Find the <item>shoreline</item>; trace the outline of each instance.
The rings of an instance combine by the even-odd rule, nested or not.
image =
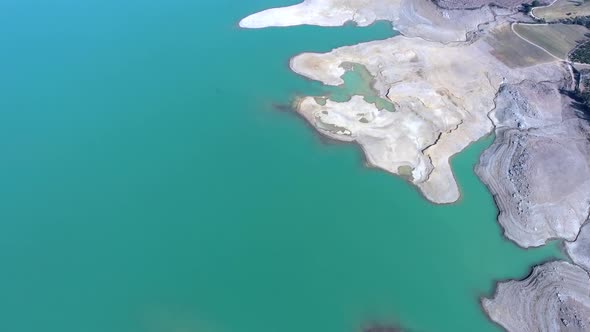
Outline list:
[[[496,298],[498,291],[498,287],[500,284],[512,281],[524,281],[528,279],[533,273],[533,271],[536,267],[546,265],[544,264],[563,261],[557,258],[549,258],[540,261],[539,263],[529,266],[527,274],[519,279],[501,278],[492,278],[492,282],[493,286],[490,292],[478,297],[476,302],[477,302],[480,309],[484,314],[487,320],[494,325],[504,330],[505,328],[498,322],[492,319],[488,313],[482,302],[482,299],[487,298]],[[525,248],[526,251],[532,248]],[[507,241],[512,242],[508,238]]]
[[[325,53],[300,53],[289,60],[290,70],[310,80],[319,81],[328,86],[338,86],[344,83],[342,76],[345,71],[337,66],[345,62],[356,63],[365,67],[373,77],[374,85],[370,87],[378,92],[378,96],[392,102],[396,107],[394,119],[406,119],[411,113],[403,113],[408,107],[415,108],[413,100],[419,99],[426,110],[444,108],[448,112],[456,107],[459,115],[472,122],[466,124],[462,119],[455,125],[449,126],[449,117],[442,123],[448,127],[442,131],[436,121],[434,124],[439,136],[432,142],[422,146],[422,148],[405,156],[428,156],[431,168],[421,168],[420,173],[416,173],[421,163],[411,164],[412,179],[400,175],[401,171],[396,165],[404,165],[404,158],[399,151],[410,152],[407,145],[396,145],[400,142],[425,138],[421,135],[433,135],[427,131],[418,133],[408,132],[408,138],[398,135],[393,141],[385,136],[380,142],[380,130],[391,123],[387,115],[376,113],[373,108],[364,104],[352,95],[347,102],[334,102],[327,99],[326,105],[321,105],[309,99],[310,97],[299,97],[291,107],[308,123],[321,138],[333,143],[354,143],[362,150],[365,167],[380,168],[390,174],[398,175],[414,186],[423,197],[435,204],[453,204],[462,200],[463,194],[451,165],[453,158],[473,144],[494,135],[494,140],[482,153],[472,170],[491,195],[497,210],[497,217],[501,230],[500,234],[503,240],[515,243],[521,249],[537,248],[559,240],[558,249],[568,260],[553,258],[536,264],[529,269],[529,275],[520,280],[504,281],[497,279],[491,298],[481,297],[479,303],[489,320],[501,327],[511,326],[510,330],[520,330],[516,326],[526,329],[537,324],[579,324],[575,326],[585,326],[586,322],[582,320],[571,321],[567,319],[557,323],[552,320],[557,311],[533,313],[547,319],[517,321],[513,327],[512,311],[499,314],[490,310],[492,306],[509,304],[510,308],[514,307],[516,315],[518,310],[528,299],[509,298],[513,294],[506,294],[501,291],[507,287],[520,287],[525,280],[538,277],[534,273],[556,266],[556,268],[540,275],[540,282],[549,282],[569,269],[578,273],[581,268],[575,264],[565,249],[566,241],[570,243],[577,240],[581,227],[586,224],[587,220],[571,222],[566,225],[552,226],[553,219],[537,217],[521,209],[530,209],[536,213],[544,213],[544,209],[558,216],[571,212],[560,207],[560,205],[567,206],[554,191],[549,191],[549,199],[557,199],[546,207],[527,202],[541,194],[540,190],[555,190],[553,189],[543,189],[544,181],[540,178],[525,176],[522,170],[528,167],[540,167],[541,174],[549,173],[555,163],[568,158],[574,158],[579,165],[590,165],[590,160],[580,159],[581,149],[588,149],[585,145],[565,150],[555,150],[552,159],[543,160],[545,154],[558,147],[550,145],[542,145],[545,139],[575,140],[578,135],[585,135],[585,129],[590,133],[590,127],[580,127],[579,131],[572,134],[568,129],[576,124],[571,118],[558,122],[559,126],[556,130],[551,124],[559,118],[550,107],[555,105],[555,92],[563,86],[568,87],[564,82],[571,79],[571,63],[566,59],[559,58],[540,46],[519,35],[514,29],[515,24],[527,24],[526,16],[511,9],[495,6],[496,10],[500,12],[505,11],[504,16],[494,13],[494,21],[486,21],[487,10],[493,5],[487,4],[480,7],[461,10],[444,9],[445,16],[450,12],[462,14],[458,20],[462,22],[437,27],[437,31],[433,32],[432,27],[424,27],[401,24],[395,10],[403,10],[393,6],[395,12],[379,12],[378,4],[380,0],[371,0],[363,10],[375,17],[393,17],[392,21],[401,35],[378,41],[372,41],[350,46],[342,46]],[[455,66],[466,68],[480,68],[491,71],[492,76],[484,75],[490,86],[474,81],[465,87],[451,80],[461,75],[452,71]],[[575,285],[564,282],[560,286],[566,292],[571,292],[571,296],[576,297],[578,302],[566,302],[564,310],[578,310],[590,312],[590,296],[579,293]],[[464,41],[459,40],[451,41],[447,39],[454,33],[446,33],[445,29],[473,26],[470,19],[476,17],[478,32],[470,38],[466,32]],[[454,193],[448,199],[449,187],[441,187],[432,192],[432,187],[426,186],[433,176],[440,176],[444,174],[446,181],[452,181]],[[559,190],[567,192],[567,199],[573,202],[584,200],[584,192],[579,192],[580,180],[573,186],[562,186]],[[312,9],[316,6],[322,6],[321,0],[305,0],[304,2],[290,7],[276,8],[272,12],[280,12],[288,18],[293,7],[303,6]],[[482,101],[479,96],[486,93],[490,87],[494,90],[493,105],[484,112],[480,109],[473,109],[474,105],[481,105]],[[532,149],[535,145],[528,146],[531,152],[515,159],[510,156],[520,156],[516,150],[505,150],[512,144],[516,144],[514,140],[519,144],[539,144],[540,148]],[[434,17],[441,11],[437,3],[433,3],[437,10],[432,13],[427,5],[414,8],[412,13],[407,15]],[[441,98],[447,98],[453,103],[436,104],[437,101],[429,99],[427,92],[434,90],[438,93],[448,88]],[[361,124],[356,123],[350,113],[351,109],[362,114],[368,114],[372,117]],[[556,109],[571,112],[567,98],[559,93],[557,96],[559,104]],[[395,150],[397,155],[381,159],[386,154],[381,154],[385,147]],[[438,156],[438,148],[445,144],[450,144],[451,150]],[[437,70],[442,70],[447,76],[445,81],[438,81],[435,75]],[[540,89],[529,89],[523,82],[539,82]],[[509,209],[517,209],[520,220],[509,215],[510,224],[506,222],[507,213],[515,214]],[[430,126],[435,117],[423,122],[415,119],[411,126],[416,126],[421,123]],[[529,114],[529,103],[540,110],[541,115]],[[446,198],[441,201],[432,195],[441,189]],[[524,126],[534,128],[536,132],[521,131],[521,121],[524,121]],[[510,38],[509,33],[514,34],[516,38],[529,46],[522,46]],[[544,289],[533,288],[526,291],[532,296]],[[382,57],[372,58],[373,54],[380,54],[380,52],[390,54],[388,58]],[[453,90],[459,91],[461,103],[457,104]],[[572,172],[567,172],[560,177],[571,181]],[[578,215],[583,212],[584,206],[578,203],[576,207]],[[411,72],[418,69],[418,75],[408,76],[405,72]],[[529,54],[525,61],[519,60],[520,54]],[[533,220],[533,226],[527,226],[529,218],[538,218]],[[549,95],[540,88],[554,89]],[[485,122],[485,133],[479,126],[481,121]],[[519,107],[512,113],[507,112],[513,109],[512,102]],[[428,58],[429,54],[438,54],[435,60]],[[541,227],[543,233],[535,235],[537,227]],[[575,239],[570,236],[573,229],[577,229]],[[264,15],[269,12],[264,10],[259,18],[264,21]],[[380,128],[376,131],[372,128],[372,121],[378,121],[374,128]],[[469,80],[473,80],[484,76],[469,76]],[[500,96],[503,103],[501,107],[496,102]],[[415,176],[428,170],[427,176]],[[326,24],[332,24],[334,19],[330,17]],[[465,93],[471,90],[478,91],[471,95]],[[489,172],[500,172],[500,177]],[[541,158],[540,165],[534,158]],[[472,16],[468,18],[464,15],[468,12]],[[403,88],[396,82],[404,82]],[[562,180],[554,180],[550,183],[558,183]],[[515,45],[519,45],[516,53],[514,49]],[[448,60],[458,58],[455,63]],[[537,128],[538,124],[543,124],[542,128]],[[392,129],[399,127],[391,127],[392,132],[399,131]],[[392,123],[398,123],[402,120],[396,120]],[[590,178],[590,166],[587,171]],[[507,25],[509,32],[504,32]],[[506,158],[502,153],[509,153]],[[515,196],[514,189],[520,196]],[[391,80],[392,76],[399,81]],[[367,142],[366,135],[371,138]],[[546,6],[552,6],[556,1]],[[496,53],[490,53],[491,48]],[[550,97],[554,99],[542,100]],[[522,233],[513,233],[515,230]],[[510,95],[514,90],[516,94]],[[563,72],[567,68],[567,74]],[[453,137],[459,137],[458,141]],[[561,131],[569,134],[564,135]],[[413,112],[424,112],[420,110]],[[521,207],[522,202],[526,203]]]
[[[351,146],[360,153],[361,167],[365,168],[370,171],[377,171],[382,172],[384,171],[369,163],[365,155],[361,145],[355,142],[344,142],[323,134],[319,131],[298,112],[296,110],[296,105],[291,104],[290,111],[296,118],[304,123],[311,131],[321,144],[328,146]],[[515,280],[518,281],[524,281],[532,275],[534,268],[548,263],[564,261],[558,257],[551,257],[540,261],[528,267],[526,275],[516,279],[506,278],[492,278],[491,283],[493,286],[491,290],[475,296],[475,300],[488,321],[498,328],[504,329],[504,327],[492,319],[488,314],[481,301],[484,297],[495,297],[499,284]],[[543,245],[536,247],[522,247],[507,237],[502,230],[498,227],[498,234],[505,243],[514,244],[521,250],[528,251],[538,249],[553,242],[558,247],[557,250],[566,258],[568,263],[574,264],[564,247],[566,241],[558,238],[552,239]],[[499,211],[494,196],[489,190],[487,186],[477,174],[475,170],[479,159],[479,156],[470,172],[480,181],[492,198],[494,207],[499,214]],[[384,172],[400,179],[420,195],[425,200],[429,201],[412,182],[406,178],[393,173]],[[470,148],[481,141],[489,139],[496,135],[491,131],[489,134],[470,144],[466,149]],[[440,203],[430,202],[430,204],[441,206],[459,204],[465,195],[461,194],[460,199],[452,203]],[[454,159],[459,153],[452,156]]]
[[[468,140],[460,139],[460,147],[454,147],[448,154],[446,152],[437,159],[437,163],[443,163],[441,167],[446,171],[445,176],[451,178],[450,182],[453,183],[455,193],[452,198],[446,198],[440,199],[433,196],[433,192],[427,193],[423,195],[435,203],[444,204],[452,203],[458,200],[460,196],[454,175],[450,169],[449,162],[454,155],[460,152],[479,139],[488,135],[494,130],[492,123],[489,120],[488,113],[493,111],[493,102],[489,98],[489,106],[483,106],[485,107],[478,116],[484,119],[485,129],[477,129],[481,122],[478,121],[470,122],[477,127],[450,127],[445,134],[441,130],[442,137],[431,143],[424,145],[418,152],[422,154],[428,151],[434,151],[437,146],[439,139],[448,140],[459,136],[447,136],[452,132],[458,129],[465,130],[476,130],[482,132],[477,134]],[[330,52],[322,54],[314,53],[302,53],[292,58],[289,63],[291,70],[307,78],[321,81],[324,85],[333,86],[341,85],[343,81],[341,77],[345,72],[339,65],[345,62],[357,63],[367,68],[370,72],[374,72],[375,68],[371,69],[367,64],[359,61],[344,59],[330,64],[330,71],[319,75],[329,75],[327,76],[316,76],[316,74],[311,75],[309,70],[305,67],[301,67],[302,61],[307,61],[306,57],[311,59],[316,58],[321,59],[323,56],[338,52],[353,52],[360,47],[379,47],[381,43],[397,42],[401,41],[407,43],[412,43],[415,39],[400,36],[396,36],[382,41],[374,41],[352,46],[346,46],[334,49]],[[417,183],[422,190],[432,190],[419,184],[425,181],[430,181],[431,177],[429,176],[413,182],[416,186]],[[371,162],[371,166],[382,168],[393,174],[400,174],[378,163]],[[383,91],[383,86],[380,90],[374,76],[372,86],[376,92]],[[391,97],[388,98],[381,92],[377,96],[391,101]],[[310,114],[306,114],[306,119],[313,122]],[[488,84],[485,77],[481,84]],[[353,138],[346,138],[345,141],[357,140]],[[368,148],[364,148],[365,153],[369,154]],[[430,42],[423,42],[427,45],[434,45]],[[299,107],[299,112],[307,113]],[[330,136],[334,136],[334,134],[321,133]],[[436,172],[432,175],[440,176]],[[317,60],[308,60],[312,62]],[[489,88],[484,86],[485,90]],[[391,87],[388,92],[391,93]],[[338,104],[347,104],[341,102]],[[457,124],[461,125],[462,121]],[[399,104],[395,106],[398,108]],[[393,112],[398,113],[399,111]]]

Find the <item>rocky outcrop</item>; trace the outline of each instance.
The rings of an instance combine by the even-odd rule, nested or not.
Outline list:
[[[541,82],[526,80],[517,84],[504,84],[496,97],[496,109],[490,116],[496,128],[496,140],[482,155],[476,169],[477,173],[493,194],[500,212],[498,219],[507,237],[523,247],[540,246],[550,239],[561,238],[576,242],[566,242],[565,248],[576,265],[564,262],[554,262],[535,267],[532,274],[524,280],[500,283],[494,299],[484,299],[482,303],[490,318],[510,331],[590,331],[590,280],[588,274],[580,266],[586,269],[590,268],[590,227],[579,228],[588,218],[590,210],[590,125],[586,120],[581,119],[572,105],[573,101],[561,92],[559,88],[572,88],[566,75],[561,80]]]
[[[565,242],[565,248],[568,255],[572,260],[576,264],[583,268],[590,273],[590,223],[586,223],[581,229],[575,241],[571,242]]]
[[[587,122],[579,118],[571,106],[572,100],[560,93],[558,86],[565,83],[536,83],[532,81],[525,81],[516,85],[504,85],[496,98],[496,111],[491,115],[496,128],[496,139],[493,145],[483,153],[476,168],[477,173],[493,194],[500,212],[498,219],[507,237],[523,247],[539,246],[554,238],[561,238],[573,241],[577,236],[580,226],[587,220],[590,209],[590,127]]]
[[[474,9],[490,5],[502,7],[507,8],[518,8],[524,4],[529,4],[533,2],[533,0],[524,1],[522,0],[433,0],[436,4],[443,8],[452,9]],[[544,5],[548,4],[552,2],[552,0],[540,0],[542,1],[537,1],[538,5]]]
[[[527,332],[552,331],[590,331],[590,277],[586,271],[575,265],[562,261],[548,263],[535,267],[530,276],[523,280],[503,282],[499,283],[493,298],[482,300],[482,306],[490,318],[509,331]]]

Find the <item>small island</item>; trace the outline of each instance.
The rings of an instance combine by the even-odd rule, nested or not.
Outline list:
[[[501,0],[306,0],[297,5],[269,9],[244,18],[239,25],[244,28],[303,25],[340,26],[350,21],[362,27],[379,20],[389,20],[400,34],[388,39],[341,47],[326,53],[302,53],[291,59],[290,67],[296,73],[331,86],[342,85],[344,76],[351,67],[360,66],[369,73],[375,98],[356,95],[345,101],[334,101],[325,96],[300,97],[294,109],[322,134],[336,140],[357,143],[362,147],[369,165],[406,178],[430,201],[440,204],[452,203],[460,199],[460,192],[448,160],[472,143],[490,134],[495,134],[495,141],[481,156],[476,172],[492,193],[500,212],[498,218],[506,237],[524,248],[541,246],[553,239],[561,239],[572,262],[551,262],[535,267],[531,275],[524,280],[499,283],[493,299],[482,299],[482,306],[491,319],[509,331],[589,330],[590,326],[590,234],[584,226],[590,213],[590,123],[587,119],[589,69],[579,62],[586,52],[590,33],[581,15],[587,15],[586,2],[582,0],[577,11],[569,10],[569,2],[558,0],[553,2]],[[384,109],[374,100],[385,100],[393,105],[392,111]]]

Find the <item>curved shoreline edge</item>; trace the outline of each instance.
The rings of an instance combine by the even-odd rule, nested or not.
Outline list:
[[[491,299],[482,298],[481,307],[495,323],[510,331],[579,330],[590,328],[590,253],[590,227],[586,227],[590,211],[590,166],[590,124],[578,116],[574,100],[563,92],[579,88],[571,64],[558,58],[534,43],[526,42],[511,29],[514,23],[531,23],[532,18],[518,11],[519,0],[465,0],[460,3],[443,0],[351,0],[307,0],[293,6],[271,9],[249,16],[239,23],[242,28],[258,28],[307,24],[335,27],[351,20],[360,26],[368,25],[377,20],[390,20],[401,34],[393,38],[337,48],[327,53],[302,53],[292,58],[288,64],[294,72],[327,85],[342,85],[343,63],[356,63],[364,66],[373,77],[379,97],[389,99],[395,106],[395,112],[382,112],[358,95],[342,103],[327,100],[320,105],[312,96],[299,98],[296,111],[321,134],[333,140],[358,143],[368,164],[407,178],[432,202],[442,204],[455,202],[461,196],[448,160],[481,137],[494,133],[496,137],[493,144],[481,155],[475,171],[491,192],[499,211],[498,220],[507,238],[524,248],[541,246],[553,239],[561,239],[572,263],[560,261],[544,263],[533,268],[531,275],[521,281],[499,282]]]

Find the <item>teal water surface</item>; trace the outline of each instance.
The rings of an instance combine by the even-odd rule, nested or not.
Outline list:
[[[9,0],[0,2],[0,73],[0,267],[0,332],[354,332],[372,324],[400,324],[416,331],[497,331],[480,310],[478,297],[490,294],[497,279],[525,277],[532,265],[559,255],[556,245],[525,251],[502,239],[492,198],[472,172],[473,165],[490,140],[479,141],[452,161],[464,197],[457,205],[433,206],[403,180],[363,166],[360,150],[352,145],[326,144],[303,121],[279,105],[288,105],[295,96],[334,92],[289,72],[288,59],[301,51],[327,51],[334,47],[393,36],[386,22],[366,28],[324,28],[303,26],[285,29],[239,30],[236,23],[240,18],[258,10],[297,2],[281,0],[154,0],[132,1],[98,0]]]

